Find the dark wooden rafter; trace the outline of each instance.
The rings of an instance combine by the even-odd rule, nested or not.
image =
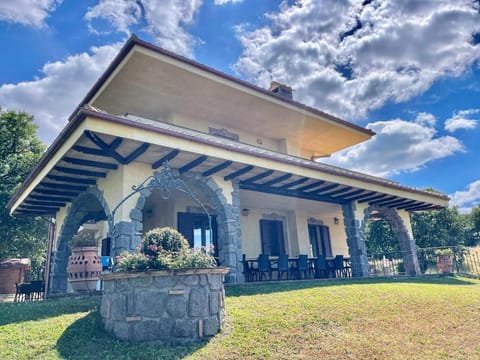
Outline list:
[[[333,198],[328,196],[324,196],[313,193],[302,192],[297,190],[291,190],[280,187],[266,186],[262,184],[242,183],[241,181],[240,185],[240,189],[253,191],[285,196],[299,198],[309,200],[328,202],[337,204],[341,204],[346,203],[342,200],[337,198]]]
[[[28,205],[22,204],[21,207],[22,209],[33,210],[37,210],[35,209],[42,210],[53,210],[57,211],[59,207],[53,206],[46,206]]]
[[[375,194],[371,196],[363,197],[357,201],[361,203],[365,202],[368,202],[374,200],[383,199],[389,196],[386,194],[381,194],[375,193]]]
[[[104,178],[106,177],[106,173],[102,172],[86,170],[79,169],[73,168],[68,168],[59,166],[55,166],[54,169],[55,170],[63,173],[79,175],[93,177],[100,177]]]
[[[64,161],[72,164],[91,167],[106,169],[112,170],[116,170],[119,166],[117,164],[107,163],[103,162],[80,159],[65,156],[61,159]]]
[[[202,163],[207,160],[208,156],[204,155],[202,155],[189,163],[183,166],[178,170],[180,174],[182,174],[189,170],[193,169],[194,168]]]
[[[232,173],[224,177],[225,182],[226,181],[231,180],[235,178],[245,174],[251,171],[254,167],[253,165],[248,165],[243,168]]]
[[[264,178],[269,176],[275,172],[272,170],[268,170],[264,172],[263,172],[252,177],[242,181],[244,183],[252,183],[256,181]]]
[[[70,192],[64,191],[52,190],[40,189],[36,188],[34,191],[40,194],[51,195],[55,195],[69,197],[74,197],[78,195],[78,192]]]
[[[333,197],[342,197],[344,199],[351,201],[350,197],[361,194],[365,192],[366,191],[362,189],[358,189],[360,190],[357,190],[350,192],[346,194],[341,194]]]
[[[401,210],[402,209],[410,206],[419,201],[416,200],[408,200],[403,203],[399,204],[391,205],[389,206],[394,207]]]
[[[406,205],[408,203],[412,204],[416,201],[403,198],[398,198],[393,200],[387,201],[383,201],[378,203],[379,206],[394,207],[402,205]]]
[[[44,210],[26,209],[20,209],[20,208],[15,210],[15,214],[22,215],[41,216],[50,216],[55,214],[58,210],[48,210],[42,209]]]
[[[56,207],[61,207],[65,206],[66,202],[45,201],[26,200],[25,199],[24,204],[36,206]]]
[[[422,204],[415,205],[405,208],[404,210],[408,212],[413,211],[424,211],[429,209],[433,207],[435,207],[435,205],[422,203]]]
[[[314,193],[319,194],[327,192],[330,190],[337,188],[337,187],[341,185],[338,184],[333,184],[326,186],[315,190],[308,193]]]
[[[78,145],[75,145],[71,148],[78,152],[80,152],[86,154],[98,156],[109,157],[109,158],[111,157],[102,150],[96,148],[92,148]]]
[[[174,149],[155,162],[151,165],[152,169],[156,169],[162,166],[164,162],[169,161],[175,158],[180,152],[180,150],[178,149]]]
[[[71,183],[77,183],[81,184],[92,185],[96,184],[96,180],[90,179],[77,178],[64,176],[52,175],[50,174],[46,176],[46,177],[51,180],[60,181]]]
[[[78,186],[60,183],[40,183],[40,186],[48,188],[59,189],[63,190],[80,191],[85,191],[87,188],[87,186]]]
[[[281,186],[281,188],[287,189],[304,183],[310,179],[307,177],[305,177],[288,183]]]
[[[125,163],[128,164],[135,160],[136,159],[148,150],[150,144],[146,143],[144,143],[141,145],[126,157],[125,158]]]
[[[266,182],[260,185],[265,186],[270,186],[272,185],[283,181],[286,180],[292,176],[294,175],[290,173],[287,173],[283,175]]]
[[[99,136],[92,132],[87,130],[85,134],[88,139],[102,150],[104,154],[114,159],[121,164],[126,164],[125,159],[119,154],[115,150],[121,143],[124,139],[118,138],[114,139],[109,145],[99,137]]]
[[[30,194],[28,198],[31,199],[46,201],[53,201],[66,202],[70,202],[72,198],[68,197],[55,197],[40,195]]]
[[[391,201],[399,198],[396,196],[388,196],[388,197],[380,199],[372,200],[369,201],[369,204],[378,204],[387,201]]]
[[[369,192],[361,194],[354,196],[351,197],[346,195],[343,197],[345,198],[349,201],[361,200],[365,198],[368,198],[379,193],[377,193],[373,191],[369,191]]]
[[[229,160],[217,165],[210,169],[202,173],[202,176],[206,177],[210,176],[227,168],[234,162],[230,160]]]
[[[315,188],[319,186],[324,184],[326,182],[322,180],[320,180],[312,183],[296,189],[296,190],[300,191],[304,191]]]
[[[396,208],[400,210],[405,210],[410,211],[406,209],[408,209],[412,207],[424,206],[426,204],[423,202],[417,201],[413,204],[411,204],[399,206]]]
[[[349,191],[353,189],[350,187],[340,189],[331,191],[326,193],[322,193],[322,195],[327,196],[331,196],[341,194]]]

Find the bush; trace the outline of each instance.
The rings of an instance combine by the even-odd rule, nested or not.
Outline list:
[[[435,255],[440,256],[452,256],[453,254],[453,250],[450,248],[446,248],[444,249],[439,249],[435,250]]]
[[[95,232],[90,230],[82,229],[77,234],[72,237],[72,241],[71,244],[72,248],[79,247],[95,246],[95,248],[98,244],[98,240],[95,237]]]
[[[205,248],[191,249],[186,239],[177,231],[171,228],[157,228],[147,232],[142,240],[141,247],[137,248],[135,253],[124,252],[117,258],[116,271],[142,271],[152,269],[177,269],[200,268],[211,268],[216,267],[216,262],[214,258],[208,254]]]

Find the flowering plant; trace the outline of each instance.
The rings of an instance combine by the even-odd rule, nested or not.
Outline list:
[[[190,248],[187,240],[177,231],[171,228],[166,227],[164,228],[157,228],[147,232],[142,240],[141,246],[136,249],[134,253],[124,252],[118,257],[116,267],[117,271],[141,271],[151,269],[171,269],[194,268],[211,268],[216,267],[216,262],[214,258],[208,254],[205,248]]]

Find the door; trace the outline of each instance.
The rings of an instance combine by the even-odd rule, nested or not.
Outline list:
[[[267,255],[276,256],[280,255],[285,254],[285,243],[283,227],[283,222],[276,220],[260,220],[261,239],[262,245],[262,253]]]
[[[217,244],[217,230],[216,217],[211,215],[211,230],[207,214],[186,213],[180,212],[177,215],[178,230],[189,242],[190,247],[205,247],[208,252],[213,244],[213,254],[216,258],[218,253]]]
[[[308,229],[310,241],[312,248],[313,256],[316,257],[320,256],[320,255],[328,257],[332,257],[331,242],[330,237],[329,230],[328,226],[321,225],[317,225],[309,224]]]

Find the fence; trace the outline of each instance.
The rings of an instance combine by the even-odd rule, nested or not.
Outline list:
[[[458,247],[436,247],[434,248],[421,248],[417,249],[417,253],[420,269],[422,274],[443,274],[452,273],[480,278],[480,248]],[[398,251],[396,252],[377,254],[373,254],[368,257],[369,263],[369,270],[370,276],[392,276],[405,275],[402,252]]]

